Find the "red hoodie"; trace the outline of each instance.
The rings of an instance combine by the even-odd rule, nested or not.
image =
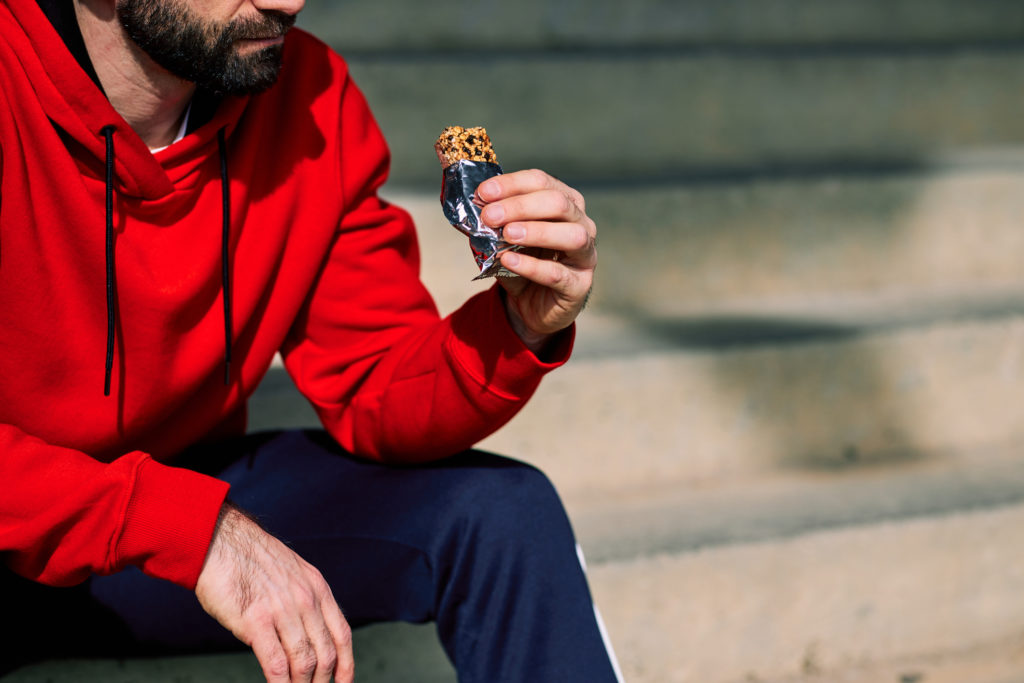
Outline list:
[[[341,58],[299,29],[288,34],[282,76],[272,89],[255,97],[225,99],[211,121],[164,151],[152,154],[76,62],[34,0],[3,0],[0,4],[0,540],[0,553],[11,570],[37,581],[62,586],[135,564],[151,575],[194,588],[228,485],[216,479],[172,465],[176,454],[198,441],[245,433],[245,402],[280,349],[289,373],[341,447],[364,457],[407,462],[436,458],[467,448],[512,418],[554,364],[541,362],[523,346],[509,326],[496,289],[475,297],[444,321],[419,281],[416,237],[408,214],[376,197],[390,163],[385,143]],[[222,279],[223,189],[218,131],[224,131],[229,197],[229,290],[232,361],[229,385],[224,381],[225,313]],[[107,159],[112,160],[114,278],[106,277]],[[110,397],[103,396],[108,337],[114,341]],[[108,335],[107,281],[116,286],[113,335]],[[111,156],[102,131],[113,126]],[[567,335],[557,357],[566,357],[572,336]]]

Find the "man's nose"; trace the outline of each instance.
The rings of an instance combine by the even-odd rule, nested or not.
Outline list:
[[[252,0],[252,4],[258,9],[262,11],[278,11],[290,15],[296,15],[302,10],[305,4],[305,0]]]

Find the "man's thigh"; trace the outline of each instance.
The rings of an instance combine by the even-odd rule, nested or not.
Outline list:
[[[541,474],[522,463],[480,452],[468,452],[434,464],[413,467],[389,466],[358,459],[341,451],[325,432],[309,431],[254,435],[238,441],[194,450],[185,456],[189,464],[231,483],[230,499],[255,516],[263,526],[322,571],[351,625],[382,621],[424,622],[435,619],[445,558],[451,556],[466,532],[466,515],[487,509],[498,509],[516,495],[517,481],[530,480],[534,489]],[[100,609],[117,615],[119,622],[130,631],[136,647],[159,652],[181,652],[225,649],[241,645],[201,609],[192,593],[173,584],[156,580],[131,569],[115,575],[91,579],[88,590]]]

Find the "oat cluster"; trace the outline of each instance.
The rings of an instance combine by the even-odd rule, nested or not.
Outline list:
[[[444,129],[435,144],[435,148],[442,166],[446,167],[461,160],[497,163],[497,158],[486,130],[482,127],[464,128],[460,126],[451,126]]]

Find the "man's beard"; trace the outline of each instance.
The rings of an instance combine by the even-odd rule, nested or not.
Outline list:
[[[129,37],[160,66],[180,78],[195,83],[201,88],[222,95],[241,95],[257,93],[267,89],[275,82],[282,64],[282,45],[273,45],[240,56],[237,43],[241,40],[275,38],[283,35],[295,22],[294,16],[274,11],[261,12],[258,16],[224,23],[204,20],[188,7],[183,0],[118,0],[116,6],[118,19]]]

